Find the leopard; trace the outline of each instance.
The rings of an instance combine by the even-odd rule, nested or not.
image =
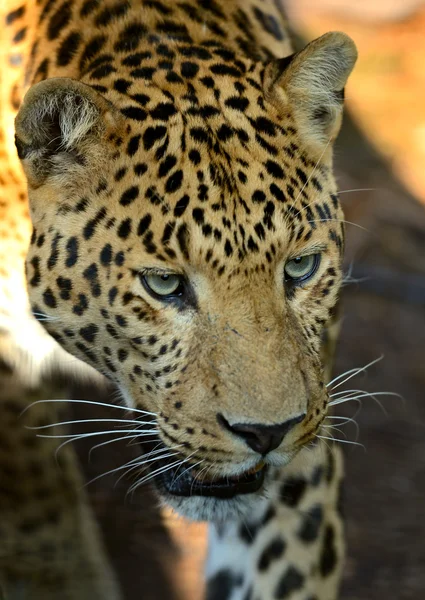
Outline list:
[[[66,398],[66,385],[77,377],[114,387],[140,441],[141,455],[149,457],[149,474],[137,475],[135,489],[147,479],[155,486],[160,501],[188,519],[207,521],[210,532],[205,584],[207,600],[335,600],[338,596],[345,549],[341,501],[343,462],[339,447],[324,440],[330,400],[330,378],[344,247],[344,221],[333,171],[333,147],[342,122],[345,85],[358,56],[354,42],[342,32],[329,32],[295,52],[282,0],[7,0],[3,3],[2,70],[0,74],[0,413],[0,593],[6,598],[118,599],[122,597],[81,482],[83,477],[70,444],[55,461],[59,435],[37,436],[34,431],[60,432],[61,411],[54,399]]]

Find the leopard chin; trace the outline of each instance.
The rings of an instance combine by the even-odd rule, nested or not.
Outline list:
[[[163,460],[159,458],[151,468],[154,486],[164,506],[170,507],[182,516],[191,520],[220,522],[230,518],[240,518],[246,516],[252,511],[257,511],[262,503],[267,501],[267,488],[273,480],[273,472],[275,466],[281,467],[290,462],[294,454],[276,455],[272,454],[266,458],[253,457],[243,464],[229,466],[225,475],[221,474],[212,476],[209,469],[192,467],[188,461],[176,460],[177,456]],[[166,446],[157,440],[154,445],[157,452],[160,445]]]

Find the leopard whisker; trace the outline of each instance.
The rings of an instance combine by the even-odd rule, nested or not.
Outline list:
[[[342,440],[338,438],[333,437],[323,436],[316,434],[316,437],[323,440],[330,440],[334,442],[352,445],[361,447],[365,450],[366,450],[365,446],[361,443],[349,440]]]
[[[329,145],[331,142],[331,138],[329,138],[322,152],[317,161],[315,166],[304,184],[299,192],[297,196],[292,204],[293,207],[297,202],[305,188],[308,184],[312,178],[316,171],[319,165],[322,158],[327,150]],[[303,208],[304,211],[307,207],[316,202],[316,199],[315,201]],[[301,213],[301,209],[295,216],[296,217]]]
[[[360,192],[373,191],[377,191],[378,188],[355,188],[357,189],[352,189],[337,191],[337,193],[338,195],[348,193]]]
[[[33,427],[29,426],[25,426],[26,429],[33,430],[41,430],[56,427],[75,424],[80,423],[102,423],[107,422],[126,423],[126,424],[130,423],[140,425],[149,425],[153,424],[149,421],[144,421],[142,422],[134,420],[122,419],[113,419],[104,418],[100,419],[80,419],[47,424],[48,425],[44,425]]]
[[[346,438],[347,437],[345,433],[341,429],[337,427],[336,423],[335,425],[322,425],[321,428],[328,429],[332,431],[336,431],[342,435]]]
[[[130,486],[127,493],[128,494],[134,493],[137,488],[151,480],[155,478],[159,475],[171,469],[176,466],[181,464],[182,460],[178,460],[168,465],[166,465],[159,468],[150,473]]]
[[[85,487],[106,476],[115,473],[124,469],[135,468],[139,467],[141,468],[148,463],[159,459],[163,459],[175,456],[175,453],[169,452],[168,449],[164,449],[165,454],[158,456],[146,461],[141,461],[139,456],[137,459],[138,461],[136,465],[134,463],[136,459],[133,459],[125,464],[98,475],[89,481],[84,484],[84,488]]]
[[[37,434],[36,437],[48,439],[82,439],[88,437],[93,437],[103,435],[111,434],[130,433],[135,434],[134,428],[129,430],[115,430],[90,432],[79,434],[63,434],[57,435]],[[158,429],[148,430],[138,433],[137,436],[142,437],[148,434],[158,433]]]
[[[140,444],[140,442],[136,440],[139,436],[137,434],[132,436],[128,435],[113,439],[102,442],[93,446],[92,447],[89,452],[88,457],[90,463],[92,452],[96,449],[109,444],[124,440],[129,440],[126,447],[128,447],[136,443]],[[160,444],[159,442],[153,450],[155,450]],[[147,456],[151,453],[149,452],[143,456]]]
[[[163,457],[160,453],[168,450],[172,452],[171,456],[176,456],[176,453],[174,451],[182,447],[181,443],[180,445],[165,448],[161,448],[158,450],[152,451],[146,455],[139,457],[139,462],[131,467],[124,473],[118,478],[114,485],[114,487],[128,474],[132,471],[138,468],[138,469],[142,470],[146,464],[156,461],[156,460],[168,457],[168,455]],[[140,457],[144,459],[149,458],[146,460],[140,461]]]
[[[178,481],[179,478],[190,469],[195,467],[197,465],[191,465],[184,470],[178,477],[177,480],[176,477],[178,473],[178,472],[183,464],[182,462],[182,464],[176,471],[173,478],[172,483],[173,483],[176,481]],[[190,454],[187,458],[187,460],[191,458],[194,454],[196,454],[198,450],[196,450]],[[200,463],[195,463],[198,464]]]
[[[101,402],[82,399],[43,399],[34,402],[28,406],[22,411],[21,416],[28,410],[33,406],[43,403],[61,403],[88,404],[123,410],[130,412],[134,412],[139,414],[157,417],[157,413],[154,413],[147,411],[141,409],[131,408],[124,406],[108,403]]]
[[[336,222],[343,223],[354,226],[370,234],[372,233],[370,230],[356,223],[342,219],[331,219],[328,218],[324,219],[317,219],[309,220],[308,223],[325,222]]]
[[[368,368],[381,361],[384,357],[382,354],[381,356],[362,367],[354,368],[347,371],[337,376],[328,383],[325,387],[331,387],[331,391],[332,391],[345,383],[353,377],[361,373],[361,372],[365,372]],[[346,376],[347,375],[349,376],[341,381],[336,385],[333,384]]]

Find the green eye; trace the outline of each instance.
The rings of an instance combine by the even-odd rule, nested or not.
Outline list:
[[[181,295],[183,286],[183,279],[180,275],[166,274],[155,274],[149,275],[143,275],[143,282],[147,290],[156,296],[163,297],[172,297]]]
[[[310,255],[297,257],[289,261],[285,266],[285,279],[290,281],[297,282],[304,281],[313,275],[319,265],[320,259],[320,254],[314,254]]]

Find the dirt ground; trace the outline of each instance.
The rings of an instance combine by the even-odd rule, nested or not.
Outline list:
[[[347,522],[348,554],[341,600],[422,600],[425,596],[425,267],[425,205],[419,201],[425,199],[425,114],[423,92],[425,59],[421,63],[422,72],[415,71],[419,56],[425,57],[425,13],[403,14],[403,22],[346,21],[340,16],[311,16],[303,22],[311,37],[326,30],[338,28],[347,31],[357,31],[365,57],[348,95],[351,116],[346,120],[336,153],[337,172],[347,221],[348,242],[346,268],[352,275],[343,292],[344,315],[335,371],[339,372],[365,364],[383,355],[383,359],[355,382],[355,386],[370,391],[388,391],[400,393],[404,398],[379,396],[386,413],[370,398],[365,399],[356,418],[360,431],[358,440],[365,448],[345,446],[347,478],[345,510]],[[113,486],[117,477],[109,477],[88,487],[114,564],[122,582],[127,600],[200,600],[202,596],[202,563],[205,547],[205,528],[201,525],[190,525],[169,516],[166,531],[147,491],[133,499],[125,499],[126,485]],[[131,458],[131,449],[115,447],[95,456],[87,469],[89,477],[121,463],[124,456]],[[340,414],[353,415],[358,407],[354,404],[341,409]],[[349,427],[344,430],[348,440],[355,440],[356,430]],[[87,449],[81,448],[82,460],[86,463]]]

